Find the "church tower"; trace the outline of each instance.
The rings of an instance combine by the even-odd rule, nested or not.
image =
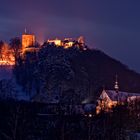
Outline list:
[[[31,34],[28,34],[26,29],[25,27],[25,31],[23,35],[22,36],[22,50],[23,52],[27,50],[25,49],[31,46],[34,46],[35,44],[35,35]]]

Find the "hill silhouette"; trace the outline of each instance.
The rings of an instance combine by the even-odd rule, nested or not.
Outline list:
[[[57,98],[61,97],[62,101],[65,102],[74,103],[72,102],[78,103],[82,101],[87,97],[91,96],[95,99],[100,95],[102,88],[113,90],[114,88],[116,73],[118,76],[119,90],[127,92],[135,92],[140,93],[140,74],[134,71],[129,69],[127,66],[107,55],[103,52],[99,50],[92,50],[88,49],[86,50],[78,49],[74,47],[67,49],[62,48],[64,47],[48,46],[47,45],[42,47],[36,56],[36,53],[28,53],[23,61],[21,58],[15,67],[14,72],[16,76],[17,82],[22,86],[24,91],[25,91],[29,94],[33,94],[37,95],[42,94],[42,98],[48,99],[51,97]]]
[[[94,91],[95,92],[102,88],[103,87],[107,89],[114,89],[115,79],[116,74],[118,75],[118,79],[119,85],[121,91],[134,92],[140,92],[140,74],[134,71],[129,69],[127,66],[107,55],[103,52],[99,50],[86,50],[88,51],[84,51],[78,55],[72,61],[72,65],[74,69],[77,73],[78,76],[82,78],[83,77],[78,74],[81,70],[83,68],[87,75],[88,80],[90,85],[91,90],[90,92]]]

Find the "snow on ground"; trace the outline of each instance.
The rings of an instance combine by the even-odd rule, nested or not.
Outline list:
[[[30,100],[29,95],[28,95],[22,91],[22,88],[17,84],[13,74],[13,66],[7,65],[4,66],[3,64],[1,67],[0,65],[0,80],[4,80],[2,79],[8,80],[12,80],[13,83],[15,87],[17,92],[16,97],[16,99],[20,100],[24,100],[29,101]],[[15,95],[14,96],[15,98]]]
[[[12,72],[13,66],[9,66],[5,65],[7,66],[2,65],[1,67],[0,65],[0,80],[5,79],[12,79],[13,75]]]

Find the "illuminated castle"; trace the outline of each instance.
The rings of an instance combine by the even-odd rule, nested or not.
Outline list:
[[[65,48],[69,48],[73,46],[74,42],[73,44],[73,41],[70,41],[73,39],[69,38],[65,38],[63,42],[62,40],[55,38],[57,39],[51,40],[46,41],[50,44],[53,44],[57,46],[57,47],[62,46]]]
[[[84,37],[80,36],[82,37],[77,38],[79,39],[74,40],[71,38],[66,38],[63,40],[57,39],[57,38],[52,40],[52,39],[50,40],[48,40],[45,42],[51,45],[53,44],[57,47],[64,47],[66,49],[74,46],[80,49],[86,50],[85,42]],[[34,43],[36,42],[35,39],[35,35],[33,34],[28,34],[25,28],[25,32],[22,36],[22,53],[29,52],[35,52],[39,51],[40,47],[35,47],[36,44]]]
[[[35,35],[31,34],[27,34],[26,30],[25,28],[25,32],[22,36],[22,50],[23,52],[26,51],[27,48],[31,46],[34,46],[35,44]]]
[[[62,41],[56,38],[57,39],[51,40],[46,41],[50,44],[54,43],[56,46],[62,46]]]
[[[73,46],[76,46],[77,48],[81,48],[85,50],[86,50],[85,45],[85,40],[83,36],[81,36],[76,40],[71,39],[73,38],[66,38],[63,40],[57,39],[57,38],[53,40],[48,40],[47,43],[56,45],[57,47],[61,46],[65,48],[65,49],[69,48]]]

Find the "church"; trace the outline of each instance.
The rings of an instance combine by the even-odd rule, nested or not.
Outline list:
[[[114,85],[114,90],[109,90],[103,89],[103,90],[100,95],[97,101],[96,113],[98,114],[102,111],[108,112],[112,111],[112,108],[117,106],[119,103],[119,105],[121,104],[122,105],[126,103],[129,105],[132,104],[130,105],[134,104],[133,105],[137,102],[139,101],[140,103],[140,93],[132,93],[121,91],[119,91],[119,87],[117,77],[116,75],[115,87]]]

